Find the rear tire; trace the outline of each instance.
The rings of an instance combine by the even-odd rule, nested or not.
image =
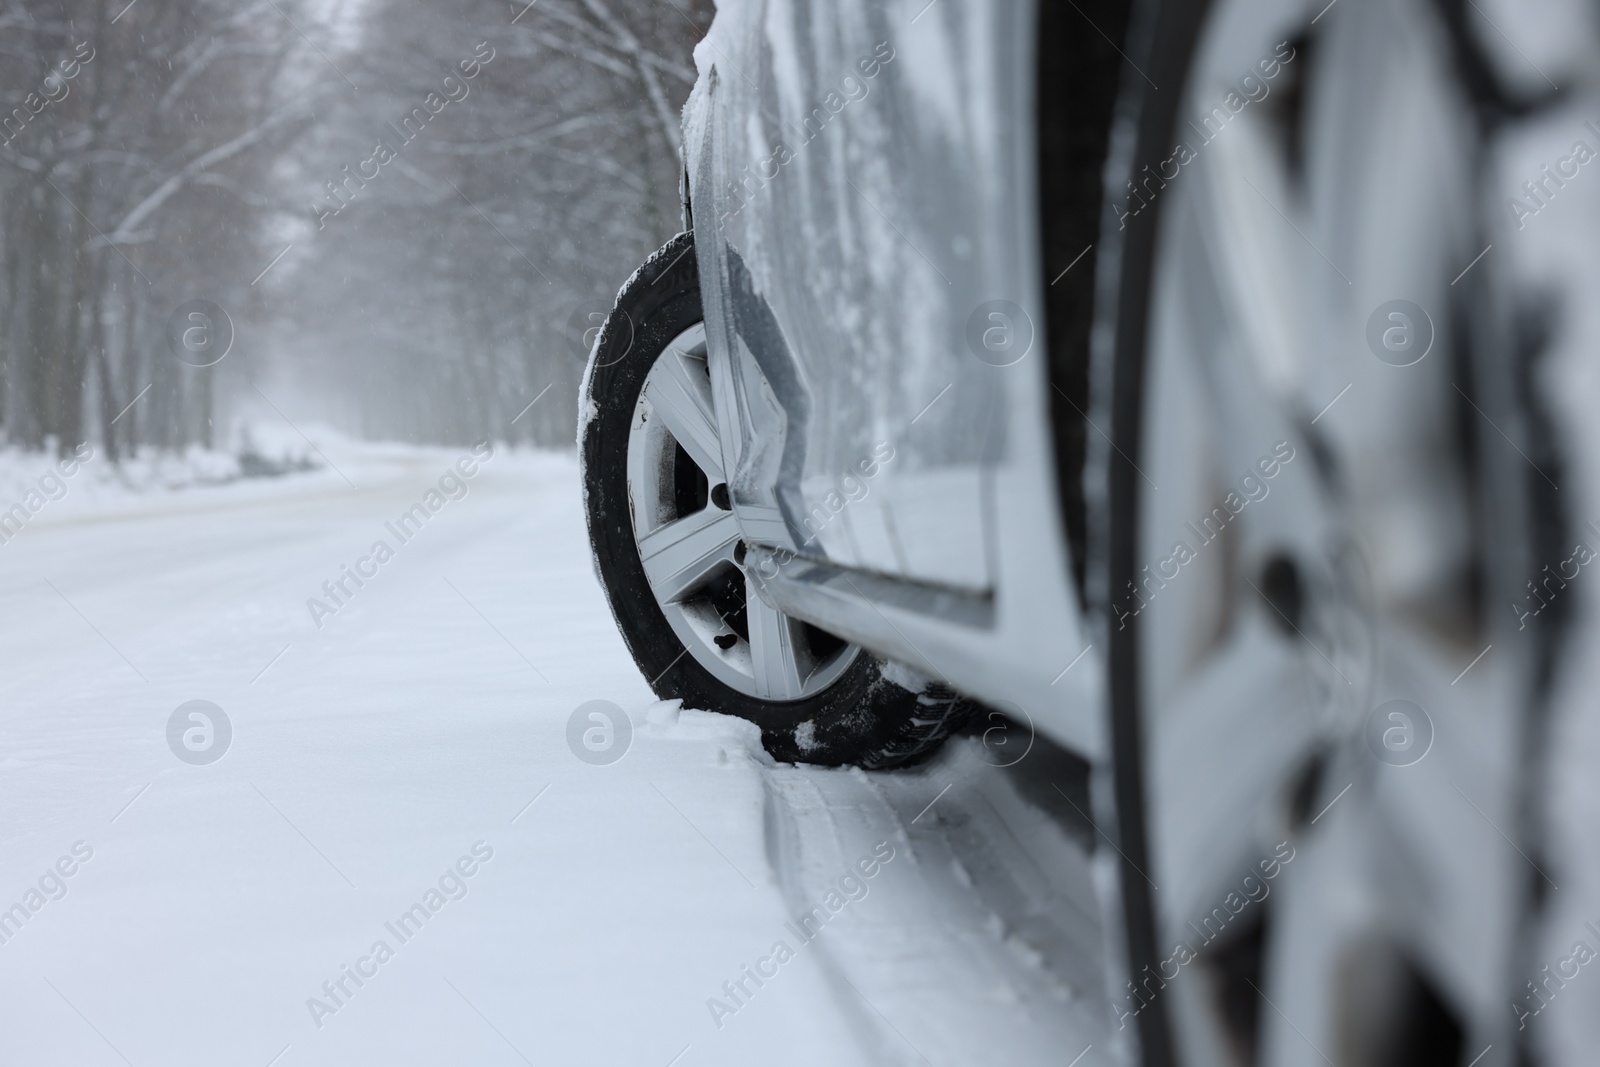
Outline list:
[[[765,749],[779,761],[886,768],[924,760],[968,716],[971,704],[949,690],[764,605],[743,572],[740,536],[720,490],[720,446],[707,449],[707,439],[681,444],[670,425],[681,410],[657,409],[645,394],[662,357],[680,361],[665,368],[674,400],[693,395],[704,409],[687,415],[702,432],[719,424],[709,408],[710,387],[684,383],[704,370],[703,350],[691,348],[703,316],[692,233],[683,233],[654,254],[626,284],[591,350],[581,395],[580,453],[589,534],[598,574],[627,647],[656,695],[691,707],[734,715],[759,725]],[[704,554],[664,576],[652,553],[653,584],[640,543],[676,524],[696,537],[710,530]],[[765,633],[783,632],[783,661],[794,671],[787,687],[768,680],[757,665]],[[774,688],[793,698],[775,699]]]

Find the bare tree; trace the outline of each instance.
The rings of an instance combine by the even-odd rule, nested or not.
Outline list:
[[[349,10],[302,0],[80,0],[0,0],[0,206],[0,433],[32,448],[98,437],[114,457],[120,447],[212,445],[226,407],[267,383],[294,408],[363,434],[440,442],[490,437],[564,444],[570,441],[584,330],[633,267],[678,228],[679,109],[694,80],[690,50],[711,22],[708,0],[539,0],[462,0],[446,8],[418,0],[373,0]],[[239,353],[218,368],[187,367],[170,352],[165,332],[174,308],[198,297],[220,304],[236,320]]]
[[[245,270],[260,257],[262,217],[272,207],[259,164],[305,130],[319,90],[298,67],[304,45],[290,18],[303,6],[296,0],[235,5],[219,0],[165,0],[160,5],[94,0],[71,5],[49,0],[10,0],[0,17],[8,62],[0,71],[0,106],[9,118],[0,150],[0,235],[6,250],[0,288],[4,428],[8,437],[36,448],[53,439],[63,449],[88,436],[85,420],[93,385],[98,434],[114,459],[119,441],[148,440],[170,446],[209,439],[213,375],[188,375],[162,351],[166,312],[192,294],[235,293],[250,280]],[[147,419],[117,417],[147,385],[154,396]]]
[[[584,312],[607,306],[622,279],[679,227],[679,110],[694,80],[690,49],[709,24],[709,6],[677,6],[667,0],[631,5],[624,20],[609,0],[542,0],[537,6],[482,1],[455,6],[446,14],[415,0],[380,0],[365,8],[356,78],[363,91],[345,98],[316,133],[293,184],[310,189],[308,255],[280,279],[295,312],[294,339],[281,347],[302,353],[294,380],[328,382],[309,408],[337,423],[358,408],[360,432],[416,440],[466,440],[482,435],[565,445],[572,441]],[[404,122],[431,94],[449,102],[419,131]],[[360,167],[385,137],[393,161]],[[334,337],[335,361],[319,355]]]

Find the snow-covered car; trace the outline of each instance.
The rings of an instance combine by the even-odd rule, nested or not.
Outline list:
[[[1018,746],[1033,729],[1091,766],[1106,952],[1104,1032],[1091,1055],[1148,1064],[1520,1063],[1539,965],[1524,935],[1550,886],[1535,860],[1542,702],[1558,631],[1541,568],[1570,544],[1545,470],[1551,435],[1526,383],[1533,346],[1482,251],[1509,223],[1485,208],[1481,165],[1495,138],[1552,99],[1461,5],[1410,0],[1020,3],[745,0],[720,4],[683,120],[685,229],[629,278],[589,357],[579,430],[596,569],[633,656],[659,696],[753,720],[776,759],[887,768],[922,758],[971,714],[1003,713]]]

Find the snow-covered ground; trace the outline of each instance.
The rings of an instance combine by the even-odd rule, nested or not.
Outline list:
[[[1030,758],[1028,779],[997,770],[977,738],[961,738],[917,772],[879,775],[771,765],[747,723],[655,701],[622,645],[588,561],[574,460],[562,455],[353,444],[324,434],[321,470],[247,481],[201,456],[176,473],[112,478],[91,459],[0,548],[0,910],[0,1044],[0,1064],[714,1064],[1055,1063],[1104,1063],[1104,1016],[1089,996],[1101,947],[1075,803],[1087,807],[1069,770]],[[591,699],[617,703],[635,724],[631,747],[617,763],[591,766],[568,748],[568,716]],[[42,456],[0,460],[0,511],[22,500],[53,465]],[[198,763],[224,747],[222,723],[183,718],[168,737],[176,708],[197,699],[221,708],[231,732],[220,760]],[[395,529],[416,503],[436,506],[421,529]]]

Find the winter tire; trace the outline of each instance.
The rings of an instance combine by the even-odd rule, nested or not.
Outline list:
[[[719,421],[713,407],[693,236],[684,232],[651,257],[624,286],[590,353],[582,394],[580,445],[589,535],[599,577],[625,641],[656,695],[691,707],[739,716],[758,724],[766,751],[783,761],[885,768],[913,763],[929,755],[968,715],[969,705],[952,692],[769,606],[756,592],[757,579],[743,566],[744,546],[723,479]]]

